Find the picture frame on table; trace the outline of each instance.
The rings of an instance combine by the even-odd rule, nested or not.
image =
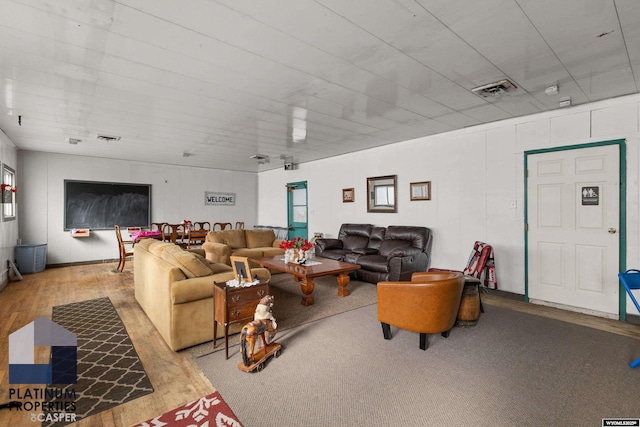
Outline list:
[[[425,181],[421,182],[414,182],[410,183],[410,201],[427,200],[431,200],[431,181]]]
[[[354,188],[347,188],[342,190],[343,202],[344,203],[350,202],[354,202]]]
[[[231,256],[230,260],[233,270],[235,279],[239,282],[251,282],[253,281],[248,257]]]

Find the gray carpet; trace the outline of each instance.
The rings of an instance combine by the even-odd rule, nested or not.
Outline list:
[[[299,283],[294,282],[293,277],[287,274],[273,274],[270,285],[270,292],[275,298],[273,313],[278,325],[278,335],[283,331],[302,324],[376,303],[377,299],[376,286],[372,284],[353,280],[348,284],[349,295],[345,297],[337,296],[338,286],[336,276],[321,277],[314,279],[314,304],[306,307],[301,305],[302,293]],[[215,350],[210,342],[184,350],[194,357],[201,357],[216,351],[224,350],[224,339],[219,339]],[[238,351],[239,334],[235,333],[229,337],[230,355]],[[218,337],[223,337],[223,327],[218,327]],[[235,330],[240,331],[241,324]]]
[[[227,360],[220,352],[195,360],[199,366],[246,427],[261,426],[520,426],[600,426],[604,417],[640,417],[640,369],[632,369],[627,365],[640,354],[640,341],[626,337],[581,326],[485,304],[485,311],[476,327],[453,328],[449,338],[433,335],[429,336],[429,349],[420,351],[418,334],[392,328],[393,340],[384,340],[377,318],[377,305],[371,305],[289,329],[275,340],[283,345],[282,356],[269,360],[262,372],[246,373],[238,370],[239,354]]]

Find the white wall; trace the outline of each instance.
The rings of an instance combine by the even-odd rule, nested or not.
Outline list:
[[[8,280],[7,260],[14,260],[14,247],[17,241],[18,235],[18,219],[5,221],[0,221],[0,270],[1,274],[0,281],[0,286]],[[0,128],[0,163],[5,164],[17,172],[17,151],[15,145]],[[16,186],[20,191],[20,181],[16,175]],[[19,214],[19,206],[16,206],[17,211]]]
[[[640,95],[634,95],[465,129],[300,165],[293,171],[276,170],[255,174],[30,152],[18,152],[18,194],[19,236],[24,243],[48,243],[48,264],[117,258],[115,238],[112,231],[98,231],[89,239],[73,239],[63,229],[63,179],[153,183],[153,221],[179,222],[183,219],[217,221],[245,221],[249,229],[253,224],[286,226],[286,182],[307,181],[309,194],[309,231],[335,236],[343,222],[372,223],[378,225],[422,225],[434,230],[433,267],[460,268],[465,265],[474,241],[482,240],[494,245],[499,289],[524,294],[524,182],[523,171],[524,151],[536,149],[620,139],[627,140],[627,266],[640,267],[639,149]],[[398,214],[366,213],[366,177],[398,174]],[[205,191],[236,192],[238,200],[236,207],[205,207],[202,198]],[[432,181],[432,201],[409,201],[409,182]],[[9,257],[16,239],[14,222],[0,227],[4,255]],[[355,188],[355,203],[342,203],[342,188]],[[15,149],[3,134],[2,159],[10,158]]]
[[[257,180],[256,174],[190,167],[165,165],[26,151],[20,151],[18,155],[20,164],[18,173],[22,187],[18,193],[20,225],[19,236],[23,243],[47,243],[47,264],[56,264],[111,259],[118,258],[116,237],[113,230],[92,231],[90,238],[73,238],[68,231],[64,231],[63,206],[64,193],[63,182],[67,179],[152,184],[152,222],[165,222],[178,223],[186,219],[193,221],[228,222],[244,221],[247,227],[252,227],[255,223],[257,208],[257,198],[256,194]],[[236,206],[205,206],[204,201],[204,191],[236,193]]]
[[[466,265],[474,240],[484,241],[494,246],[498,285],[501,290],[524,294],[524,151],[626,138],[627,157],[627,266],[640,267],[638,234],[639,198],[638,175],[639,112],[640,96],[636,95],[468,128],[463,130],[417,139],[370,150],[300,165],[293,171],[277,170],[259,173],[258,223],[279,225],[286,224],[286,183],[306,180],[308,184],[310,237],[315,232],[323,232],[326,236],[335,237],[342,223],[350,222],[380,225],[419,225],[431,228],[434,234],[434,241],[432,266],[461,269]],[[367,213],[366,194],[366,177],[398,175],[398,212],[394,214],[384,213]],[[432,201],[409,201],[409,183],[420,181],[432,181]],[[342,189],[355,187],[355,203],[342,203]]]

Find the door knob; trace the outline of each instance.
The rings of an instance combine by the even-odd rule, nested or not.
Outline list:
[[[609,228],[608,231],[609,234],[615,234],[617,232],[616,228]]]

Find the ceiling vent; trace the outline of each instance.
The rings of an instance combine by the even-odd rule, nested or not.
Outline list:
[[[257,154],[250,156],[251,159],[258,160],[258,164],[261,164],[270,163],[270,159],[269,156],[260,154]]]
[[[97,139],[105,142],[113,142],[118,141],[122,138],[118,136],[113,136],[101,134],[97,134]]]
[[[474,88],[472,91],[478,95],[485,98],[499,97],[504,93],[515,91],[517,87],[514,83],[508,80],[504,79],[497,82],[488,84]]]

